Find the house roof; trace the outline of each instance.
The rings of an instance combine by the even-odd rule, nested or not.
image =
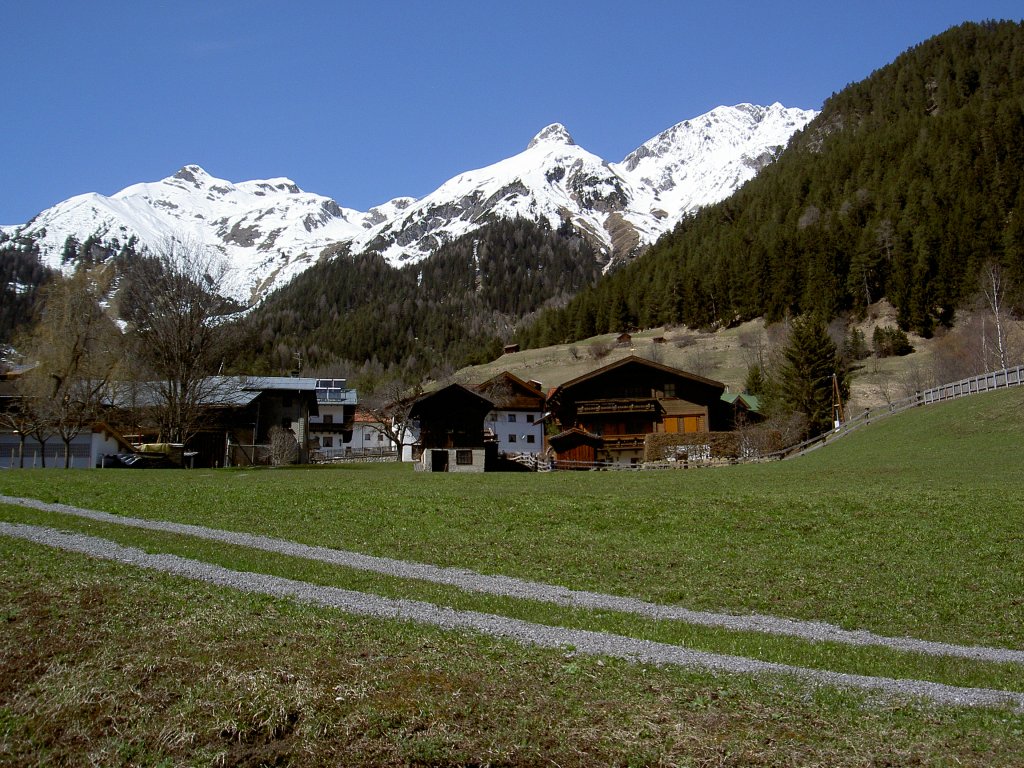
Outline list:
[[[421,417],[425,412],[435,407],[441,408],[448,407],[469,407],[479,409],[483,415],[494,407],[493,401],[481,394],[458,383],[454,383],[436,391],[421,396],[413,404],[409,415],[413,418]]]
[[[726,385],[722,382],[710,379],[643,358],[633,355],[629,355],[602,367],[563,383],[559,386],[549,395],[549,399],[556,397],[560,393],[617,369],[631,365],[638,365],[678,377],[685,378],[704,385],[723,390]]]
[[[315,379],[308,378],[288,377],[211,376],[203,379],[200,400],[203,405],[217,407],[246,407],[262,394],[269,391],[289,391],[314,395],[315,391]],[[116,388],[117,392],[114,396],[115,405],[152,405],[162,402],[159,382],[139,382],[132,387],[124,384]]]
[[[722,400],[733,405],[739,404],[746,408],[750,411],[760,413],[760,402],[757,396],[746,393],[723,393]]]
[[[498,410],[536,410],[543,407],[545,396],[543,390],[533,383],[524,380],[507,371],[505,371],[474,387],[476,391],[489,397]]]
[[[559,446],[567,447],[573,444],[582,444],[600,445],[604,442],[602,437],[577,427],[573,427],[548,438],[548,442],[556,451],[560,450]]]
[[[364,424],[380,424],[384,422],[375,414],[370,411],[361,408],[357,408],[354,417],[355,423]]]

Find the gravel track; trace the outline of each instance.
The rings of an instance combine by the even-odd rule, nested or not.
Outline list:
[[[554,627],[471,611],[460,611],[420,601],[388,598],[257,573],[238,572],[203,562],[166,554],[154,555],[101,538],[37,526],[0,522],[0,534],[52,547],[252,593],[292,599],[368,617],[419,622],[447,629],[467,629],[537,647],[570,649],[574,653],[615,657],[634,662],[681,666],[729,673],[782,675],[799,678],[806,683],[856,689],[889,697],[921,698],[945,705],[1010,707],[1024,713],[1024,693],[959,687],[932,682],[873,677],[810,669],[714,653],[693,651],[677,646],[604,633]]]
[[[416,563],[309,545],[268,537],[185,524],[136,518],[32,499],[0,495],[0,503],[14,505],[131,527],[190,536],[402,578],[419,580],[456,587],[468,591],[536,601],[567,607],[621,612],[658,620],[669,620],[704,626],[789,636],[817,642],[832,642],[855,646],[879,646],[901,651],[1001,663],[1024,663],[1024,651],[977,646],[967,646],[902,637],[888,637],[861,630],[848,630],[824,622],[802,621],[756,614],[736,615],[691,610],[681,607],[656,604],[633,598],[582,591],[509,577],[480,574],[469,570]]]

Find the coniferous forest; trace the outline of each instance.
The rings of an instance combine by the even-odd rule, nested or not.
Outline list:
[[[41,264],[37,247],[32,240],[9,237],[6,233],[0,232],[0,345],[8,342],[16,329],[29,321],[33,316],[41,285],[48,279],[51,271]]]
[[[391,376],[416,377],[491,359],[501,354],[503,340],[511,337],[519,321],[544,307],[563,303],[598,277],[598,253],[570,228],[555,230],[523,219],[496,222],[440,248],[426,260],[395,270],[378,253],[332,254],[271,295],[243,323],[246,351],[236,366],[253,370],[281,371],[294,366],[300,358],[304,367],[318,369],[342,363],[349,373],[356,366],[368,363]]]
[[[813,311],[829,319],[845,312],[857,313],[884,296],[898,309],[900,326],[926,336],[953,321],[957,310],[977,292],[981,265],[994,259],[1017,289],[1011,300],[1020,310],[1024,271],[1024,25],[1009,22],[965,24],[914,47],[861,82],[832,95],[817,118],[795,136],[781,156],[731,198],[688,217],[635,262],[584,291],[565,307],[545,313],[518,337],[527,346],[541,346],[606,332],[672,323],[718,328],[761,315],[770,321]]]

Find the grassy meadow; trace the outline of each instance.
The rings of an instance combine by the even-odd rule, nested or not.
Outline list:
[[[778,678],[755,678],[646,666],[519,647],[506,641],[397,622],[353,619],[339,612],[259,598],[1,538],[0,764],[456,764],[644,764],[717,765],[1024,764],[1024,716],[1000,710],[964,710],[882,700]],[[403,465],[216,471],[1,471],[0,492],[134,516],[220,528],[727,613],[761,613],[937,641],[1024,649],[1024,459],[1024,390],[1011,390],[921,409],[873,425],[813,454],[787,462],[708,470],[484,476],[420,474]],[[87,532],[151,551],[175,553],[235,568],[569,627],[592,629],[806,667],[1024,691],[1024,667],[666,623],[613,612],[565,608],[373,574],[176,535],[127,528],[0,504],[0,519]]]

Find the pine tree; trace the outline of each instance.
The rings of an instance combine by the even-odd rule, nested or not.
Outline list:
[[[779,390],[781,402],[792,411],[803,414],[807,418],[809,435],[819,434],[830,428],[833,418],[834,388],[837,384],[844,398],[848,391],[846,373],[836,346],[827,333],[827,325],[816,315],[806,315],[792,320],[789,340],[783,352],[784,361],[780,371]]]

